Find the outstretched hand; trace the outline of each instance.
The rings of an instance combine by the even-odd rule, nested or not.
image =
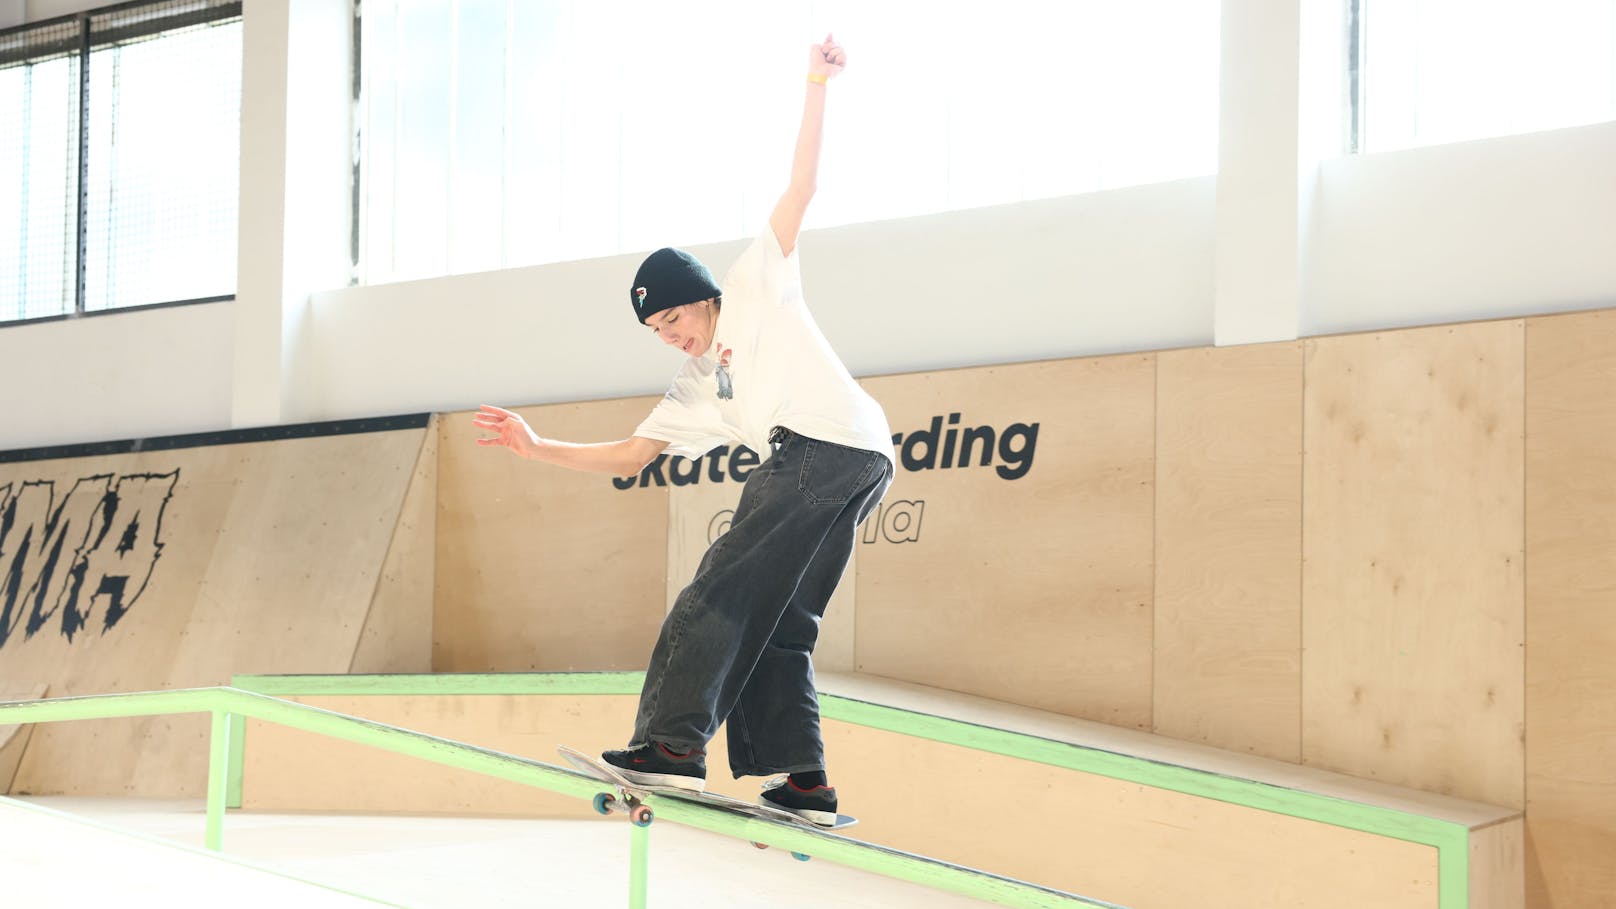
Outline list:
[[[821,75],[828,80],[841,73],[846,64],[846,52],[835,40],[831,34],[827,35],[823,43],[815,44],[810,46],[809,72],[813,75]]]
[[[505,447],[523,457],[529,457],[539,448],[540,440],[521,416],[511,411],[490,405],[482,405],[472,421],[480,430],[496,434],[491,438],[477,438],[476,443],[481,446],[494,446]]]

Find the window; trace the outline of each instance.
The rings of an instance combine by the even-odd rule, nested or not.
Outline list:
[[[1219,25],[1217,0],[1142,0],[1125,4],[1003,0],[988,7],[962,0],[706,0],[692,5],[653,0],[588,3],[563,0],[362,0],[361,15],[359,275],[372,283],[526,265],[747,236],[759,228],[786,182],[801,106],[807,45],[831,28],[850,53],[850,70],[832,88],[818,198],[808,216],[813,227],[1009,202],[1213,173],[1217,155]]]
[[[0,182],[0,321],[34,319],[163,303],[229,298],[235,294],[241,75],[240,2],[169,0],[156,3],[127,5],[0,32],[0,174],[17,175]]]
[[[73,310],[77,247],[77,219],[79,66],[77,26],[69,25],[36,29],[19,36],[0,37],[0,124],[7,126],[0,134],[0,174],[19,176],[0,180],[0,319],[26,319],[58,315]]]
[[[1358,5],[1362,60],[1363,109],[1357,147],[1361,151],[1381,151],[1570,126],[1616,119],[1616,0],[1351,0]]]

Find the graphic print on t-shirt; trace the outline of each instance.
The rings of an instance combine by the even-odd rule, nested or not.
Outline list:
[[[718,347],[719,357],[717,372],[718,390],[717,394],[720,399],[728,400],[733,398],[733,388],[732,377],[729,371],[730,361],[733,350],[725,347],[715,341]]]

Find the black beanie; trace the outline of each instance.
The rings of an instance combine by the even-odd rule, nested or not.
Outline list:
[[[630,293],[630,300],[637,318],[643,325],[650,315],[675,307],[720,296],[721,291],[707,268],[687,251],[663,247],[646,258],[637,271]]]

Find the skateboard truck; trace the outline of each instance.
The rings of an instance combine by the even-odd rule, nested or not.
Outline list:
[[[653,810],[633,796],[626,796],[622,799],[610,792],[599,792],[594,797],[592,803],[595,811],[602,815],[609,815],[615,811],[620,811],[626,814],[633,825],[639,827],[647,827],[654,821],[655,815]]]

